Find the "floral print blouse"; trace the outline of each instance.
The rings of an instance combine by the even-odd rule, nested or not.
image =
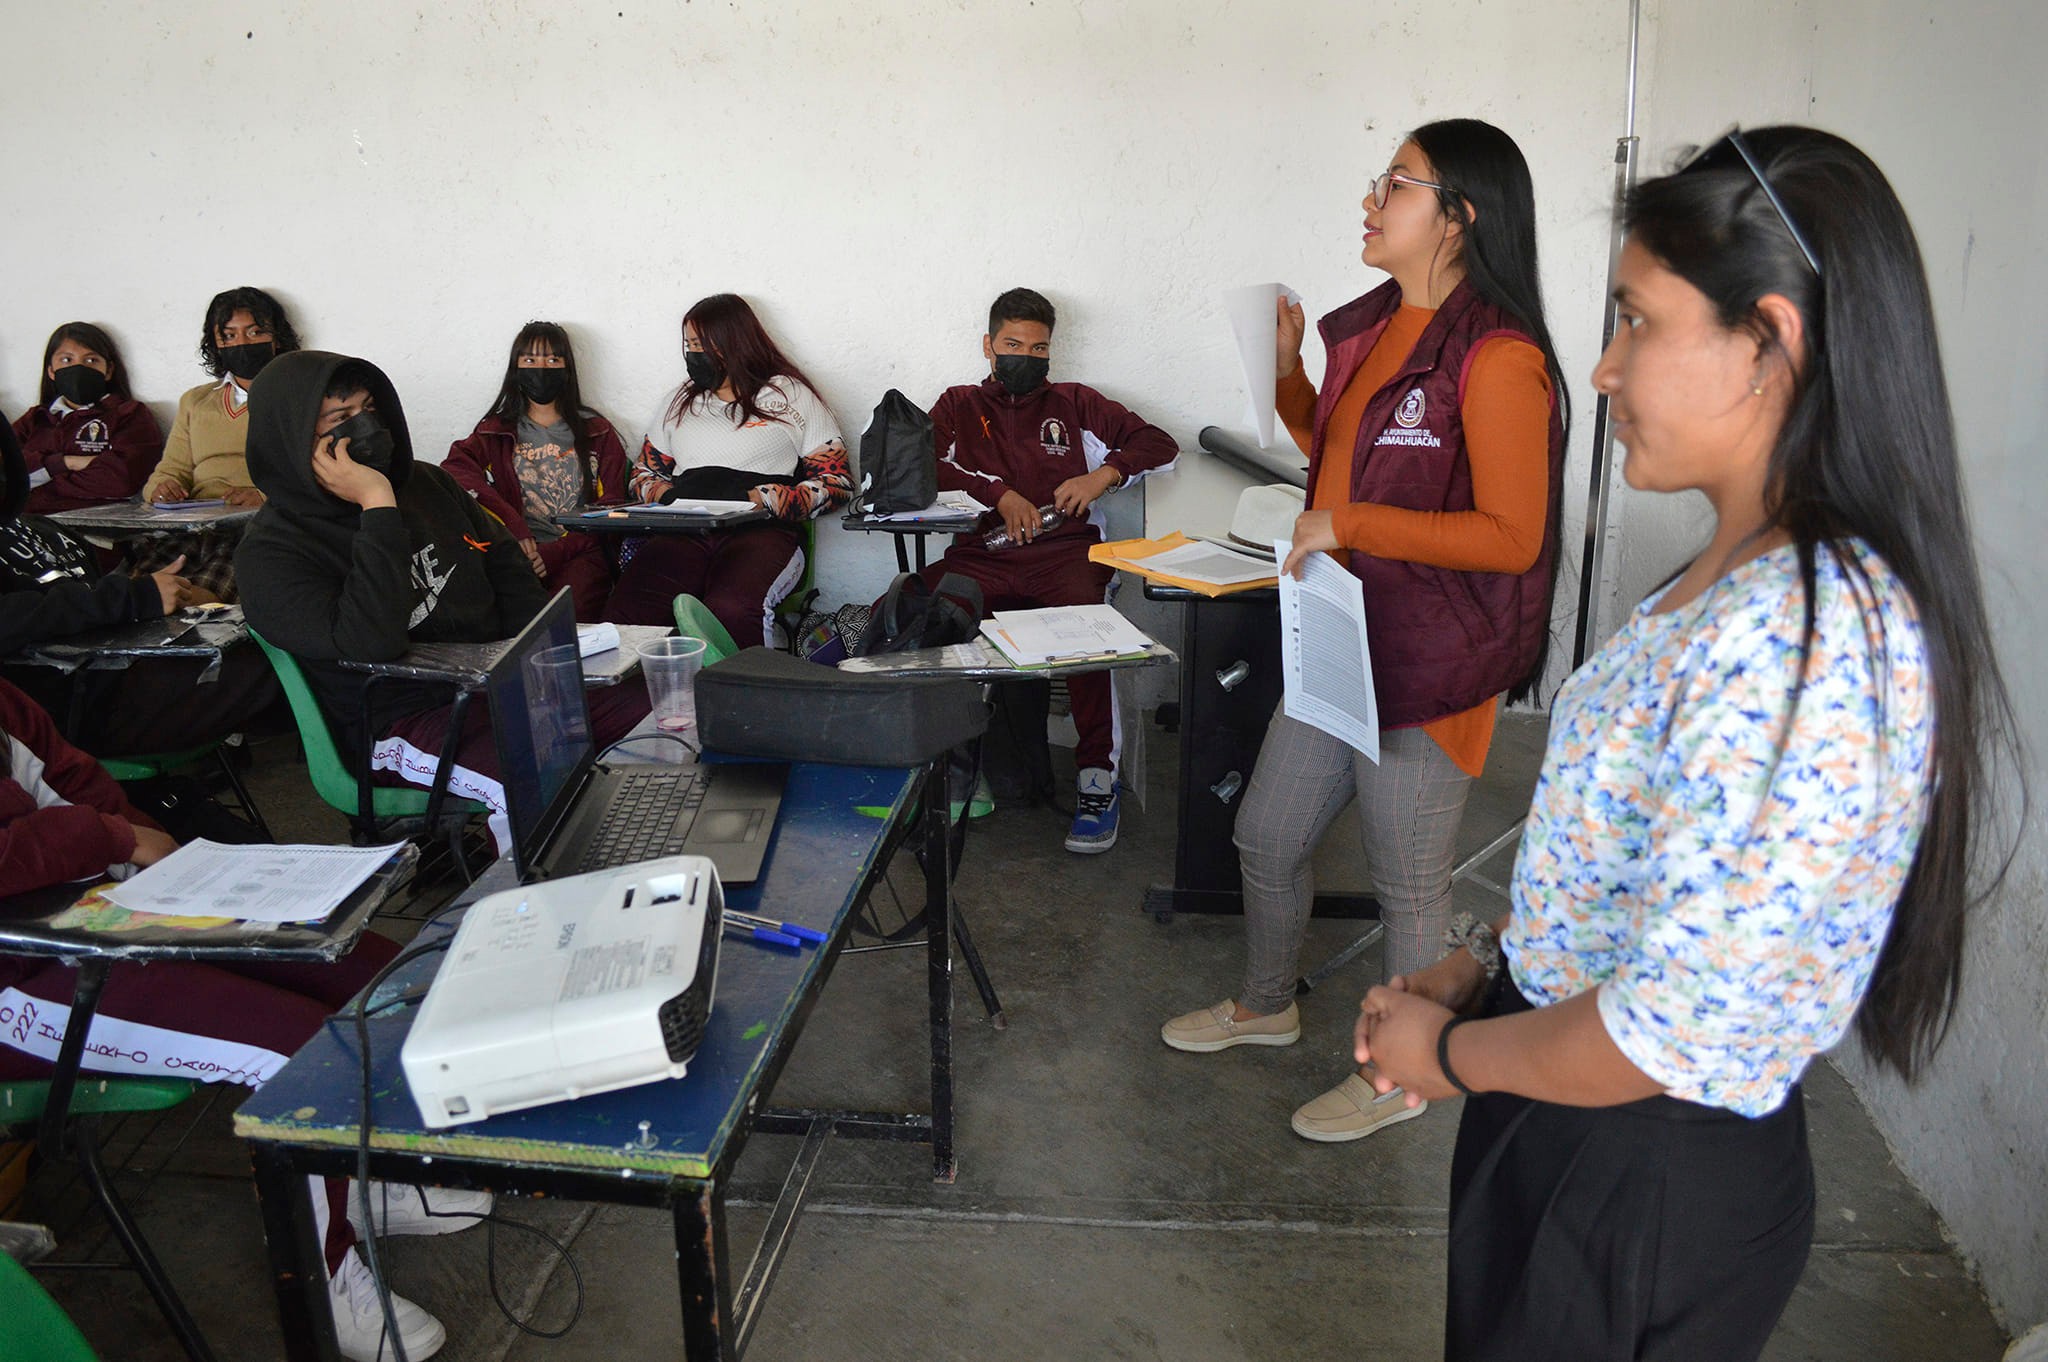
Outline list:
[[[1539,1007],[1599,987],[1598,1010],[1611,1039],[1638,1068],[1681,1099],[1760,1117],[1781,1105],[1813,1056],[1839,1041],[1867,987],[1928,815],[1935,716],[1926,651],[1912,599],[1884,562],[1859,542],[1844,557],[1817,547],[1816,630],[1796,706],[1805,602],[1796,547],[1783,546],[1734,569],[1695,601],[1662,615],[1647,601],[1605,648],[1567,681],[1554,703],[1548,746],[1512,880],[1512,920],[1503,945],[1515,983]]]

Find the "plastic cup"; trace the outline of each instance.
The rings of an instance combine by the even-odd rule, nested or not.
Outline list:
[[[696,726],[694,686],[706,649],[705,640],[678,634],[641,645],[639,655],[649,694],[653,718],[659,731],[684,735],[693,733]]]

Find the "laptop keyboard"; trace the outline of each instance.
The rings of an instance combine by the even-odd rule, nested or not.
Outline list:
[[[638,772],[618,788],[572,874],[608,868],[679,853],[706,793],[707,779],[695,769],[669,772]]]

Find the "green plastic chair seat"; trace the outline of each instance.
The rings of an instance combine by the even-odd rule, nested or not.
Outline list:
[[[121,757],[101,757],[99,763],[110,777],[118,782],[138,781],[157,777],[172,769],[194,764],[212,757],[220,743],[209,743],[198,747],[172,752]]]
[[[192,1081],[138,1076],[114,1076],[81,1073],[73,1092],[69,1112],[78,1115],[134,1113],[164,1110],[176,1106],[191,1096],[198,1085]],[[41,1078],[0,1083],[0,1128],[32,1124],[40,1120],[48,1098],[49,1082]]]
[[[296,658],[272,645],[252,630],[251,635],[263,650],[283,688],[298,727],[311,780],[319,796],[332,807],[354,819],[359,813],[358,783],[342,761],[324,717]],[[424,816],[432,793],[422,789],[375,786],[371,793],[371,813],[380,819]],[[469,814],[489,812],[481,803],[450,794],[444,798],[443,811]]]
[[[672,607],[678,634],[703,640],[706,646],[703,664],[708,666],[732,656],[738,649],[729,632],[701,599],[683,592],[675,597]]]
[[[0,1329],[0,1362],[95,1362],[96,1355],[62,1309],[49,1296],[23,1266],[5,1254],[0,1254],[0,1319],[6,1322]]]

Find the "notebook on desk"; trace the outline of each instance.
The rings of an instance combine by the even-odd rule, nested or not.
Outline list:
[[[606,765],[597,761],[581,673],[570,592],[562,590],[489,669],[486,691],[507,806],[515,864],[522,880],[557,878],[677,854],[704,855],[714,864],[723,885],[744,885],[758,879],[773,833],[789,768],[772,762],[708,766]]]

